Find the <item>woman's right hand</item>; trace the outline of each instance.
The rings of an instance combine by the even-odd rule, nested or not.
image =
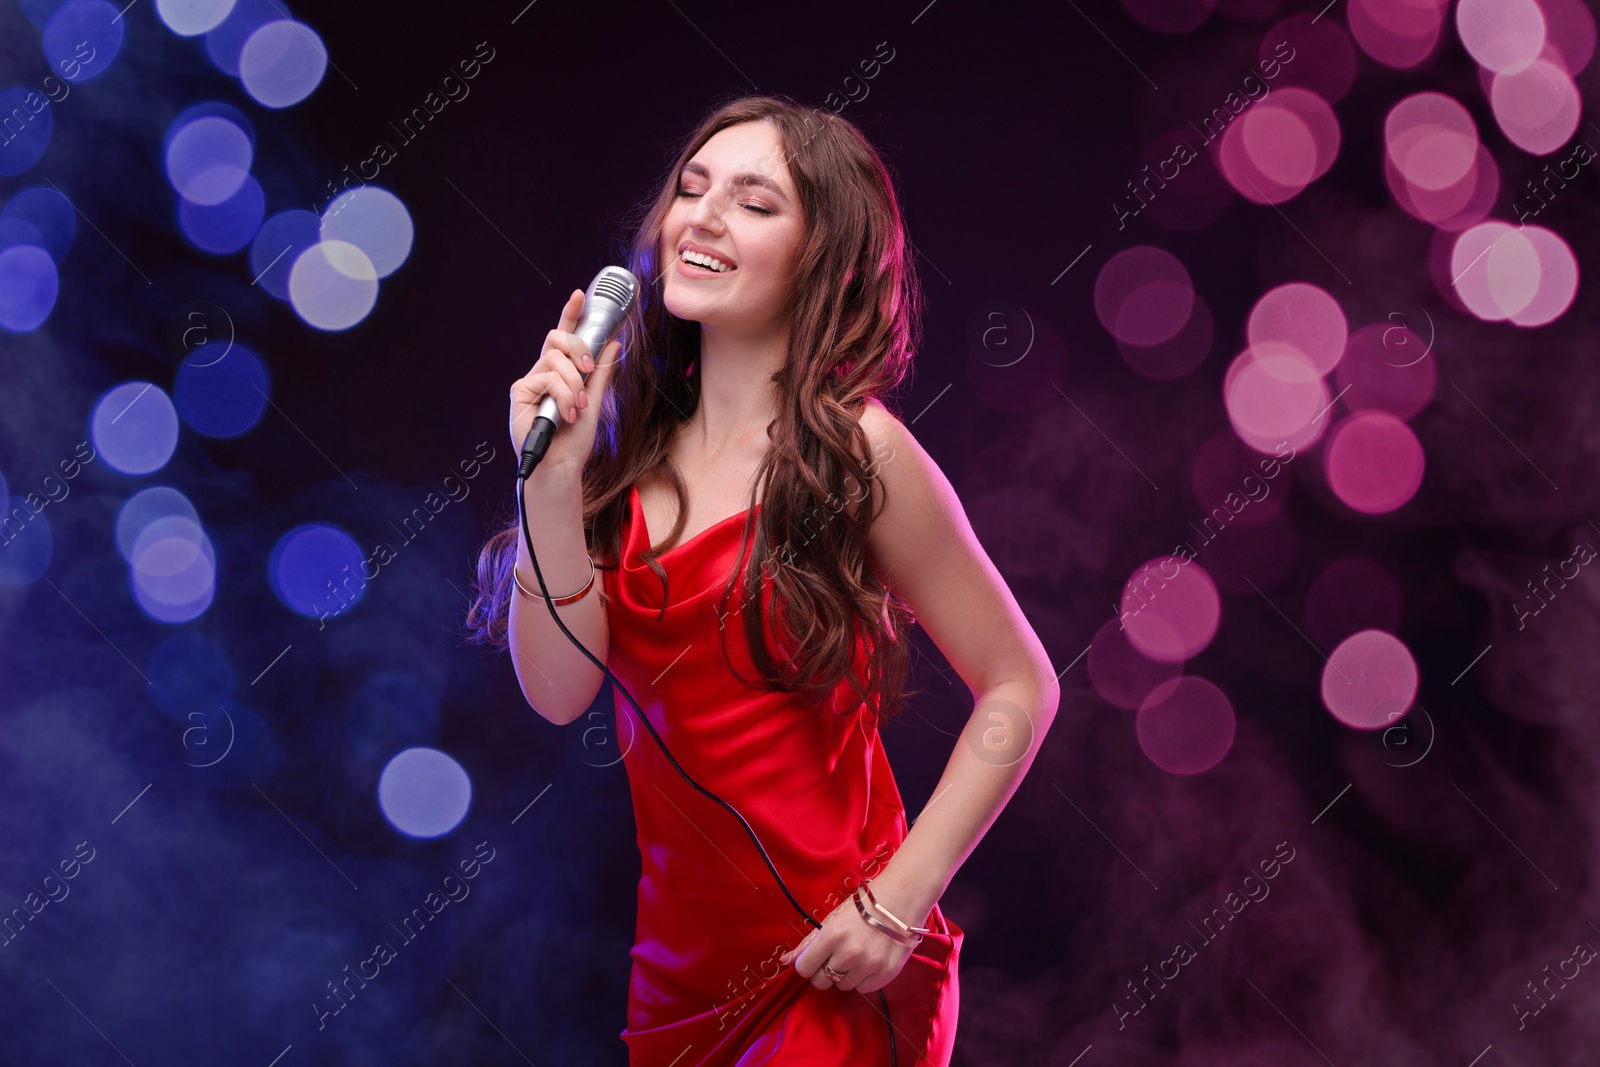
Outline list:
[[[575,334],[585,297],[583,290],[574,290],[562,309],[557,328],[549,332],[539,357],[528,373],[513,383],[510,390],[510,432],[514,454],[520,452],[546,394],[556,399],[561,427],[551,440],[541,465],[571,464],[581,469],[590,455],[597,432],[600,401],[621,351],[621,340],[611,340],[596,358],[582,338]]]

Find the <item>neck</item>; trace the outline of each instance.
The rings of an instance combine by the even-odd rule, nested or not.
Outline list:
[[[696,374],[700,379],[700,396],[697,410],[689,421],[697,439],[709,448],[728,455],[747,451],[752,436],[764,437],[766,428],[775,416],[775,398],[772,378],[782,367],[787,354],[788,330],[781,328],[758,331],[702,325]]]

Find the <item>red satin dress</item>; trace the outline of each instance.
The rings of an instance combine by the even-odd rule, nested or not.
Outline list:
[[[748,686],[730,671],[722,645],[745,678],[760,680],[745,643],[736,587],[724,620],[716,611],[723,587],[741,560],[746,512],[731,516],[657,557],[670,582],[664,615],[662,581],[638,556],[650,545],[636,488],[622,526],[620,567],[604,571],[610,630],[609,667],[628,688],[686,774],[744,814],[797,902],[820,923],[859,885],[880,872],[908,831],[904,806],[875,726],[863,706],[844,716],[855,694],[847,679],[820,708],[803,697]],[[890,1067],[890,1041],[879,994],[817,988],[778,958],[812,929],[792,907],[734,815],[691,787],[672,767],[622,694],[615,692],[615,712],[631,791],[642,864],[625,1030],[630,1067]],[[885,988],[899,1067],[946,1067],[951,1055],[958,1013],[958,955],[964,932],[935,906],[924,925],[932,929]],[[862,643],[857,644],[857,677],[865,660]],[[770,578],[762,597],[770,604]]]

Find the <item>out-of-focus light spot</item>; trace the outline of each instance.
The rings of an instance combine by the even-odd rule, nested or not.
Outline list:
[[[1128,710],[1136,710],[1154,688],[1182,674],[1182,662],[1167,662],[1152,659],[1144,655],[1130,643],[1122,626],[1113,618],[1107,621],[1094,636],[1085,661],[1091,684],[1097,693],[1110,704]]]
[[[1480,143],[1477,147],[1474,158],[1463,177],[1454,184],[1435,190],[1427,190],[1413,184],[1401,173],[1387,152],[1384,157],[1385,179],[1397,203],[1412,216],[1447,231],[1455,232],[1476,224],[1486,216],[1499,193],[1499,171],[1491,153]]]
[[[1184,676],[1165,683],[1155,689],[1140,706],[1136,722],[1136,735],[1142,751],[1157,767],[1172,774],[1189,775],[1201,773],[1215,767],[1232,748],[1236,732],[1236,717],[1230,701],[1216,685],[1202,678]]]
[[[1471,56],[1486,69],[1499,72],[1537,57],[1543,49],[1546,37],[1546,26],[1539,4],[1533,0],[1464,0],[1456,9],[1456,26],[1463,45]]]
[[[251,271],[256,276],[258,285],[280,300],[288,300],[290,271],[300,254],[320,240],[321,219],[315,212],[293,209],[272,216],[262,224],[253,242],[250,255]]]
[[[1540,0],[1546,26],[1545,59],[1552,50],[1560,59],[1567,72],[1574,78],[1586,68],[1593,56],[1596,43],[1596,25],[1594,17],[1583,0]]]
[[[132,475],[148,474],[164,466],[176,448],[179,427],[175,408],[165,392],[149,382],[133,381],[113,387],[97,403],[90,419],[90,433],[95,449],[113,469]]]
[[[402,202],[388,190],[368,185],[347,191],[331,202],[321,218],[321,238],[326,241],[346,241],[361,249],[370,259],[378,278],[387,277],[405,261],[412,246],[414,231],[411,217]]]
[[[165,159],[167,175],[174,188],[184,199],[203,206],[219,205],[233,197],[246,183],[253,157],[251,137],[238,124],[220,115],[202,115],[169,130]]]
[[[26,333],[38,328],[49,316],[58,295],[59,279],[55,263],[45,249],[36,244],[22,243],[0,249],[0,329],[14,333]]]
[[[1145,346],[1161,344],[1178,334],[1190,317],[1195,296],[1189,273],[1178,259],[1170,253],[1152,246],[1137,246],[1118,253],[1103,266],[1096,280],[1094,296],[1096,312],[1102,324],[1115,338],[1130,344]]]
[[[268,577],[274,592],[285,606],[302,615],[315,618],[325,613],[336,613],[363,598],[367,581],[362,568],[364,555],[354,538],[338,527],[323,523],[308,523],[294,528],[280,538],[268,557]]]
[[[1520,63],[1495,74],[1490,93],[1491,106],[1497,122],[1505,136],[1523,150],[1535,155],[1544,155],[1563,148],[1576,129],[1581,115],[1581,100],[1572,79],[1557,63],[1542,58]]]
[[[136,538],[131,557],[131,584],[137,603],[151,618],[168,623],[188,622],[202,614],[211,604],[215,593],[216,559],[210,540],[199,524],[181,516],[168,516],[149,523]]]
[[[1425,458],[1419,441],[1405,422],[1386,412],[1368,411],[1348,416],[1334,428],[1325,452],[1325,468],[1329,486],[1344,504],[1364,514],[1382,514],[1396,510],[1412,499],[1421,484],[1425,467]]]
[[[1309,358],[1293,346],[1275,341],[1247,348],[1234,359],[1224,377],[1224,399],[1230,422],[1242,441],[1258,451],[1272,454],[1282,442],[1299,449],[1319,439],[1327,427],[1326,410],[1331,398],[1320,373]]]
[[[1258,50],[1258,66],[1270,60],[1279,64],[1275,88],[1297,87],[1308,90],[1329,104],[1337,103],[1350,89],[1356,73],[1356,52],[1351,40],[1332,19],[1319,19],[1315,14],[1300,14],[1286,18],[1264,34]],[[1288,63],[1281,62],[1284,55],[1291,57]]]
[[[1404,98],[1390,110],[1385,121],[1387,156],[1410,184],[1424,190],[1440,190],[1459,183],[1470,172],[1479,144],[1476,127],[1466,108],[1449,96],[1436,92],[1423,92]]]
[[[1576,294],[1579,274],[1577,262],[1569,246],[1560,236],[1543,227],[1527,226],[1522,231],[1535,250],[1539,264],[1539,279],[1536,291],[1525,307],[1510,316],[1510,321],[1519,326],[1536,327],[1550,323],[1570,309]]]
[[[1468,229],[1456,239],[1449,259],[1455,297],[1474,315],[1486,321],[1511,320],[1522,326],[1539,326],[1554,320],[1571,305],[1578,279],[1576,263],[1564,241],[1543,227],[1515,227],[1493,220]]]
[[[375,306],[378,290],[378,277],[371,260],[359,247],[345,241],[322,241],[305,250],[295,261],[289,275],[289,300],[301,319],[319,329],[333,331],[346,329],[362,321]]]
[[[33,90],[9,88],[0,90],[0,116],[8,117],[4,129],[5,139],[0,142],[0,176],[13,177],[22,173],[37,163],[49,145],[53,130],[53,118],[48,98]]]
[[[174,398],[184,421],[202,435],[217,438],[235,437],[251,429],[259,420],[266,406],[270,390],[265,369],[257,356],[235,343],[221,360],[202,350],[184,360],[177,372],[174,384]]]
[[[155,486],[140,491],[125,501],[118,513],[115,529],[115,537],[120,555],[131,564],[135,543],[146,527],[157,520],[170,517],[182,517],[199,526],[199,514],[187,497],[177,489],[165,486]]]
[[[1163,556],[1151,560],[1134,571],[1125,585],[1120,600],[1121,621],[1130,643],[1145,656],[1164,662],[1180,662],[1198,655],[1214,638],[1220,619],[1220,602],[1214,581],[1198,564],[1178,556]]]
[[[0,220],[7,219],[23,221],[32,225],[40,235],[40,243],[58,263],[69,250],[76,232],[76,213],[61,193],[47,186],[37,186],[17,192],[0,211]]]
[[[1396,631],[1401,621],[1402,597],[1400,586],[1387,569],[1365,557],[1351,556],[1336,560],[1324,567],[1313,581],[1306,595],[1303,615],[1309,636],[1320,647],[1333,647],[1360,630]]]
[[[391,759],[381,774],[378,787],[378,800],[385,818],[401,833],[417,838],[437,838],[454,830],[464,819],[470,806],[472,793],[470,778],[457,761],[437,749],[416,747],[404,750]]]
[[[1350,411],[1374,409],[1385,411],[1399,418],[1408,419],[1420,412],[1433,398],[1437,381],[1437,366],[1426,341],[1403,324],[1387,322],[1369,324],[1352,333],[1336,375],[1342,401]]]
[[[1118,339],[1116,343],[1120,354],[1129,367],[1142,376],[1153,380],[1170,381],[1184,377],[1200,366],[1209,354],[1214,338],[1214,321],[1206,302],[1196,293],[1190,316],[1179,332],[1166,341],[1152,345],[1136,345]]]
[[[1122,0],[1124,6],[1135,20],[1150,29],[1167,34],[1183,34],[1193,31],[1205,22],[1216,6],[1216,0]]]
[[[1320,287],[1307,283],[1289,283],[1270,290],[1258,299],[1248,318],[1247,334],[1252,347],[1274,342],[1292,347],[1308,358],[1319,374],[1328,374],[1340,360],[1347,340],[1347,323],[1341,307],[1335,299]]]
[[[234,6],[234,0],[157,0],[156,5],[158,15],[171,31],[181,36],[195,36],[209,31],[220,25],[230,14]]]
[[[1376,729],[1390,726],[1410,709],[1417,691],[1418,675],[1415,662],[1405,644],[1392,634],[1379,630],[1364,630],[1350,636],[1332,652],[1322,673],[1321,694],[1324,705],[1343,724],[1360,729]]]
[[[259,27],[282,18],[285,10],[275,0],[236,0],[223,22],[205,34],[205,46],[210,60],[223,72],[234,77],[239,77],[239,57],[246,41]]]
[[[1259,523],[1281,510],[1291,479],[1284,476],[1284,464],[1276,457],[1266,457],[1242,444],[1235,433],[1223,429],[1212,435],[1196,449],[1190,472],[1192,492],[1204,515],[1193,528],[1197,547],[1202,540],[1214,539],[1220,530],[1233,524],[1244,525]]]
[[[264,192],[255,178],[247,174],[238,190],[223,202],[212,205],[201,205],[180,197],[179,212],[180,228],[196,249],[215,254],[231,254],[248,245],[261,225],[265,206]]]
[[[22,244],[44,247],[44,237],[36,225],[24,219],[0,217],[0,249]]]
[[[1337,119],[1326,103],[1306,89],[1290,88],[1276,91],[1246,111],[1242,118],[1229,126],[1215,150],[1219,168],[1236,191],[1257,204],[1279,204],[1292,198],[1329,169],[1340,151],[1341,135]]]
[[[45,26],[42,35],[43,52],[52,69],[68,82],[80,83],[92,80],[109,70],[123,43],[125,26],[117,8],[104,0],[69,0],[56,9]]]
[[[193,631],[179,631],[168,636],[153,651],[144,671],[150,681],[152,698],[163,713],[178,721],[188,723],[190,713],[208,714],[231,696],[235,685],[235,673],[225,653],[206,637]]]
[[[1352,34],[1362,50],[1379,63],[1398,69],[1408,69],[1421,63],[1433,53],[1438,43],[1443,22],[1443,3],[1432,0],[1351,0],[1346,12]]]
[[[239,75],[246,90],[256,101],[266,107],[281,108],[300,102],[317,88],[326,70],[328,61],[323,42],[311,27],[301,22],[280,19],[263,25],[250,34],[239,54]]]
[[[42,30],[55,10],[62,4],[63,0],[20,0],[19,5],[27,18],[36,28]]]
[[[53,556],[53,536],[49,520],[43,509],[50,503],[46,497],[34,497],[41,502],[38,511],[29,503],[27,495],[6,498],[0,493],[0,546],[0,586],[23,586],[37,581],[47,570]]]
[[[404,747],[431,745],[436,741],[440,726],[439,698],[421,679],[406,673],[387,671],[378,674],[363,683],[351,697],[346,722],[348,738],[353,749],[363,761],[375,766],[388,754]]]

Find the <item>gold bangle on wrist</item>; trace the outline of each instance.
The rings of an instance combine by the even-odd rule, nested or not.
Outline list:
[[[860,888],[865,891],[867,898],[873,909],[892,924],[902,931],[911,934],[924,935],[934,932],[929,928],[912,926],[899,918],[876,899],[870,888],[869,882],[863,881]]]
[[[862,903],[860,888],[864,888],[864,883],[852,897],[858,912],[866,923],[902,945],[912,948],[922,940],[922,934],[918,933],[914,937],[886,924],[870,913]]]
[[[595,577],[595,564],[590,556],[591,571],[588,581],[581,589],[574,593],[566,596],[554,598],[547,598],[535,591],[529,589],[522,583],[515,564],[513,566],[513,577],[519,591],[524,595],[532,599],[547,600],[552,604],[558,606],[575,602],[582,599],[594,585]]]

